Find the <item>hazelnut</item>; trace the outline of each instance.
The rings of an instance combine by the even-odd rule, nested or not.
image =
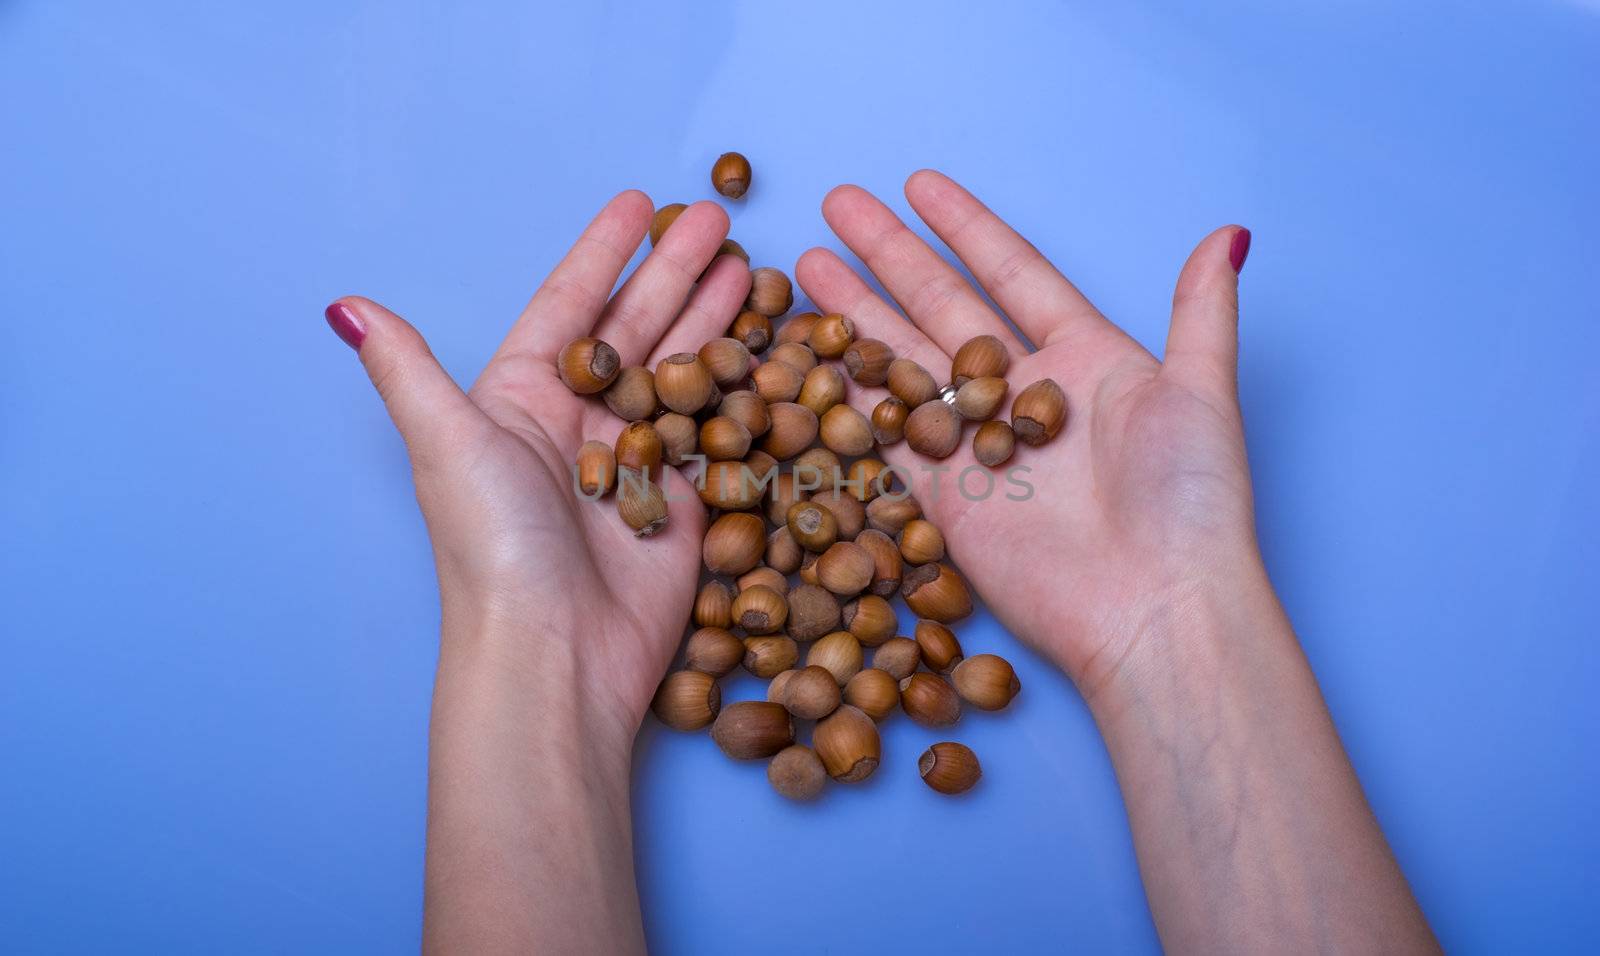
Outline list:
[[[938,562],[917,566],[905,574],[902,583],[902,595],[913,614],[942,623],[949,623],[968,616],[972,611],[971,595],[965,582],[959,574],[947,565]]]
[[[738,577],[736,582],[739,592],[754,586],[764,586],[781,595],[786,595],[789,588],[787,577],[782,573],[769,566],[761,565],[751,569]]]
[[[693,608],[692,616],[695,626],[703,628],[719,628],[726,629],[732,627],[732,615],[731,611],[734,593],[726,584],[720,581],[708,581],[698,592]]]
[[[827,410],[820,420],[819,433],[825,446],[841,456],[850,457],[865,455],[873,449],[874,442],[870,424],[864,415],[849,405],[837,404]]]
[[[737,390],[726,393],[717,409],[718,415],[734,419],[742,424],[753,439],[764,435],[770,426],[770,418],[766,401],[753,391],[747,390]]]
[[[735,338],[724,337],[710,340],[701,346],[697,354],[717,385],[724,388],[732,388],[749,376],[751,356],[750,352],[743,342]]]
[[[827,359],[836,359],[841,358],[854,340],[855,326],[852,320],[836,313],[831,313],[821,317],[810,331],[808,343],[817,356]]]
[[[866,505],[865,514],[869,526],[892,536],[898,535],[909,521],[921,517],[922,511],[916,498],[908,494],[898,497],[885,494]]]
[[[793,303],[792,287],[789,278],[780,270],[770,267],[763,267],[751,270],[751,288],[744,308],[763,314],[769,318],[779,316],[790,308]]]
[[[867,386],[879,386],[886,383],[889,365],[895,358],[893,351],[886,343],[876,339],[865,338],[853,341],[844,352],[843,360],[850,377],[859,384]]]
[[[714,461],[707,464],[698,490],[701,500],[708,505],[723,510],[742,510],[754,508],[760,502],[763,492],[760,478],[743,461]]]
[[[793,716],[811,720],[821,719],[834,711],[840,705],[842,698],[841,690],[832,673],[823,667],[809,664],[786,681],[781,702]]]
[[[992,420],[981,424],[973,437],[973,453],[976,460],[987,467],[994,468],[1008,461],[1014,452],[1015,435],[1011,426],[1004,421]]]
[[[982,422],[993,418],[998,411],[1006,395],[1008,384],[1005,379],[996,377],[978,377],[969,380],[957,389],[952,405],[965,420]]]
[[[829,547],[817,560],[817,570],[819,583],[834,594],[846,597],[852,597],[862,592],[871,583],[875,567],[873,557],[865,548],[850,541],[838,541]]]
[[[611,446],[599,441],[587,441],[580,447],[576,459],[575,470],[580,491],[586,498],[597,499],[605,495],[614,487],[616,479],[616,460]]]
[[[626,421],[639,421],[652,418],[658,406],[653,373],[645,368],[635,366],[622,369],[601,395],[605,403],[616,416]]]
[[[801,567],[798,574],[803,583],[812,585],[820,586],[816,569],[815,563],[818,556],[807,551],[803,556]]]
[[[731,238],[726,238],[719,246],[717,256],[730,255],[736,256],[748,266],[750,258],[748,253],[741,244]]]
[[[741,664],[747,652],[742,641],[730,631],[719,627],[701,627],[691,634],[685,645],[685,666],[688,670],[704,672],[714,677],[725,676]]]
[[[968,790],[977,783],[981,775],[979,762],[971,749],[957,742],[941,742],[935,744],[922,754],[918,762],[918,771],[925,783],[937,792],[949,795],[959,794]]]
[[[910,412],[905,402],[893,395],[882,400],[874,409],[871,419],[874,438],[877,443],[883,445],[892,445],[897,443],[903,438],[906,421]]]
[[[779,704],[761,701],[740,701],[722,709],[712,726],[711,736],[724,753],[735,759],[753,759],[770,757],[791,744],[794,738],[793,722],[787,711]]]
[[[814,312],[798,313],[790,318],[777,330],[774,342],[781,345],[790,343],[803,344],[808,342],[811,330],[820,319],[820,315]]]
[[[808,746],[793,744],[776,754],[769,763],[767,770],[768,779],[773,789],[783,796],[793,800],[810,800],[820,795],[828,778],[820,758]]]
[[[831,511],[813,502],[803,501],[792,505],[786,517],[786,525],[792,538],[806,550],[819,553],[828,549],[837,539],[837,523]]]
[[[837,685],[841,687],[863,666],[863,653],[860,643],[848,631],[834,631],[817,640],[810,648],[806,660],[808,667],[815,666],[825,669],[832,675]]]
[[[899,547],[904,560],[911,565],[923,565],[942,560],[945,555],[945,543],[941,531],[932,522],[919,518],[906,522],[898,537]]]
[[[683,352],[669,356],[658,363],[655,372],[655,386],[660,403],[670,410],[685,415],[692,415],[701,410],[711,398],[715,383],[707,366],[693,353]]]
[[[915,721],[926,726],[939,727],[954,724],[960,717],[960,701],[956,693],[944,679],[927,672],[915,672],[900,681],[901,703],[903,710]]]
[[[796,503],[805,499],[804,493],[798,486],[798,481],[792,473],[783,473],[775,476],[767,486],[765,493],[767,519],[772,523],[778,525],[786,525],[788,510]]]
[[[729,152],[721,155],[714,164],[711,171],[711,180],[714,188],[719,194],[732,199],[739,199],[745,194],[751,183],[752,173],[750,163],[741,153]]]
[[[664,446],[659,434],[651,423],[642,421],[627,423],[620,432],[615,444],[615,457],[618,467],[641,473],[658,482],[662,476],[661,465],[664,453]]]
[[[741,422],[733,418],[719,415],[706,420],[700,427],[699,440],[701,451],[712,461],[741,460],[748,454],[752,438],[750,430]]]
[[[616,378],[620,370],[620,358],[612,346],[596,338],[579,338],[569,343],[561,349],[558,359],[558,369],[561,380],[572,392],[582,395],[594,394],[602,391]]]
[[[840,540],[852,540],[861,532],[865,525],[865,507],[852,496],[836,488],[821,491],[811,496],[810,500],[832,511],[837,522]]]
[[[920,648],[916,642],[905,637],[894,637],[885,642],[875,650],[871,665],[886,672],[898,681],[906,678],[913,674],[921,663]]]
[[[846,604],[841,611],[840,619],[847,630],[865,646],[879,646],[895,635],[898,623],[897,616],[891,604],[884,597],[874,594],[865,594]]]
[[[886,534],[868,528],[856,536],[855,543],[868,551],[874,561],[874,569],[868,589],[872,594],[884,597],[893,596],[899,589],[902,578],[903,559],[899,548]]]
[[[787,634],[796,641],[812,641],[837,629],[841,620],[841,611],[837,598],[830,592],[816,584],[802,583],[794,588],[788,595],[788,611]]]
[[[806,449],[816,439],[818,432],[818,423],[816,415],[804,406],[787,402],[776,402],[769,406],[771,426],[760,447],[779,461],[788,460]]]
[[[929,669],[942,674],[947,674],[963,660],[962,649],[955,635],[949,628],[938,622],[929,620],[919,620],[915,627],[915,639],[919,646],[923,662]]]
[[[992,335],[981,335],[970,339],[958,349],[952,361],[951,382],[959,388],[971,379],[987,377],[1003,378],[1009,366],[1009,354],[1000,339]]]
[[[787,617],[787,604],[784,596],[767,587],[758,585],[741,591],[734,599],[732,610],[734,624],[750,634],[757,635],[773,634],[783,628]]]
[[[793,402],[799,395],[804,385],[804,373],[797,371],[791,365],[770,359],[756,368],[751,376],[754,389],[760,398],[768,403]]]
[[[735,576],[743,574],[756,566],[764,552],[766,541],[765,525],[758,516],[745,512],[731,512],[722,515],[711,524],[705,535],[703,543],[703,556],[706,567],[714,574]]]
[[[660,487],[641,473],[619,468],[616,500],[619,515],[638,537],[649,537],[666,525],[668,518],[667,502]]]
[[[730,337],[740,340],[752,354],[758,354],[766,350],[772,341],[773,331],[771,320],[766,316],[753,310],[746,309],[740,312],[731,325],[728,331]],[[747,262],[749,256],[743,256]]]
[[[770,567],[784,575],[792,574],[797,571],[800,565],[803,550],[785,525],[778,528],[769,534],[766,549],[765,560]]]
[[[909,359],[897,358],[890,363],[886,380],[889,391],[909,408],[913,409],[937,398],[939,394],[939,388],[931,374],[919,364]]]
[[[1067,417],[1066,398],[1060,386],[1053,379],[1043,379],[1022,390],[1013,402],[1011,412],[1011,423],[1016,438],[1026,444],[1034,446],[1041,445],[1053,438],[1065,423]]]
[[[776,362],[789,366],[804,376],[817,367],[818,361],[814,352],[804,343],[785,342],[774,347],[769,355],[769,361]]]
[[[825,447],[813,447],[805,451],[795,458],[792,469],[802,491],[813,491],[834,486],[841,472],[840,460],[837,454]]]
[[[661,722],[676,730],[691,731],[703,728],[717,718],[721,702],[720,691],[713,676],[699,671],[684,670],[671,673],[662,682],[653,698],[651,708]]]
[[[805,406],[821,418],[843,400],[845,393],[845,386],[843,377],[837,369],[828,365],[817,365],[805,374],[801,390],[796,400],[800,404]]]
[[[799,669],[791,668],[777,674],[770,679],[766,694],[766,700],[781,704],[789,680],[799,673]]]
[[[782,635],[763,634],[744,638],[745,654],[743,664],[747,671],[760,678],[771,678],[795,665],[799,656],[798,647],[792,639]]]
[[[850,466],[845,484],[849,489],[851,495],[864,505],[877,497],[886,490],[885,485],[893,483],[894,473],[889,471],[885,463],[875,458],[860,458]]]
[[[661,238],[680,214],[686,210],[687,205],[683,203],[672,203],[661,207],[655,212],[649,232],[650,241],[653,246],[659,242]]]
[[[860,671],[851,677],[844,690],[843,697],[844,702],[859,709],[876,721],[881,721],[899,705],[899,693],[897,681],[885,671],[875,668],[869,668]]]
[[[662,459],[668,464],[675,466],[682,465],[687,457],[696,453],[698,437],[698,427],[691,417],[673,412],[668,412],[655,419],[653,425],[662,443]]]
[[[858,709],[849,705],[841,707],[819,723],[814,730],[812,743],[830,777],[841,782],[851,783],[864,780],[874,772],[881,758],[881,743],[876,726],[872,719]]]
[[[1011,664],[999,656],[990,654],[980,654],[957,663],[952,674],[952,681],[958,694],[969,703],[982,710],[991,711],[1004,709],[1020,690],[1020,683]]]
[[[905,437],[912,450],[932,458],[941,459],[948,457],[959,445],[961,440],[962,420],[956,411],[948,404],[936,399],[914,407],[907,419]]]

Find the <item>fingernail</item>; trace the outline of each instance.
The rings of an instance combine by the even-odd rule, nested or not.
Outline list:
[[[353,310],[341,303],[336,302],[326,307],[325,317],[332,330],[350,347],[359,352],[366,334],[365,326]]]
[[[1230,261],[1237,275],[1241,271],[1249,252],[1251,241],[1251,232],[1246,228],[1240,228],[1235,234],[1232,240],[1229,255]]]

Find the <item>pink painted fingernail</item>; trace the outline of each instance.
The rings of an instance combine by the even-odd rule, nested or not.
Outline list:
[[[366,333],[364,324],[354,311],[340,302],[336,302],[326,307],[325,316],[330,327],[345,343],[358,352],[364,340]]]
[[[1229,256],[1230,261],[1237,275],[1241,271],[1249,252],[1251,241],[1251,232],[1246,228],[1240,228],[1232,239]]]

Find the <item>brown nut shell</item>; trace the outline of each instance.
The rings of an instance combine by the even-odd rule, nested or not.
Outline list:
[[[795,503],[805,500],[804,490],[799,488],[797,478],[791,473],[781,473],[773,477],[766,487],[764,494],[766,516],[769,522],[781,526],[786,525],[788,511]]]
[[[731,672],[743,662],[746,652],[743,641],[730,631],[720,627],[701,627],[691,634],[685,644],[685,668],[690,670],[703,672],[720,678]]]
[[[803,719],[818,720],[833,712],[842,702],[841,689],[831,672],[820,666],[809,664],[786,681],[781,702],[792,715]]]
[[[700,729],[712,723],[718,717],[721,701],[720,691],[714,677],[701,671],[683,670],[668,674],[659,687],[652,701],[651,709],[664,724],[678,731],[691,731]]]
[[[693,606],[692,619],[697,627],[729,629],[732,625],[732,604],[735,592],[725,583],[720,581],[709,581],[700,588]]]
[[[870,585],[876,567],[872,555],[863,547],[850,541],[839,541],[830,546],[818,559],[817,570],[819,583],[828,590],[843,597],[852,597],[860,593]]]
[[[852,457],[864,455],[871,451],[875,444],[869,420],[860,412],[847,404],[837,404],[828,409],[820,419],[819,434],[826,447],[841,456]]]
[[[752,170],[748,159],[738,152],[723,153],[715,162],[710,173],[713,187],[719,194],[732,199],[739,199],[747,192],[752,180]]]
[[[765,634],[744,638],[745,654],[743,660],[744,668],[755,676],[766,679],[773,678],[784,671],[794,667],[799,658],[798,646],[793,640],[783,635]]]
[[[725,394],[717,409],[717,415],[734,419],[743,425],[753,438],[763,436],[770,427],[770,418],[766,401],[752,390],[734,390]]]
[[[563,383],[576,394],[586,395],[599,393],[612,383],[620,372],[621,365],[619,355],[612,346],[598,339],[585,337],[571,341],[561,349],[558,358],[558,372]]]
[[[768,361],[786,365],[805,376],[818,366],[818,358],[805,343],[785,342],[773,348],[768,357]]]
[[[656,209],[649,232],[650,241],[653,247],[665,233],[680,214],[686,210],[687,205],[683,203],[671,203]]]
[[[780,704],[762,701],[741,701],[722,708],[712,726],[711,737],[725,754],[734,759],[755,759],[771,757],[791,744],[794,739],[794,728],[791,716]]]
[[[899,589],[902,580],[903,560],[899,548],[886,534],[866,528],[855,537],[855,543],[868,551],[874,561],[874,570],[867,589],[872,594],[885,597],[894,595]]]
[[[675,466],[683,464],[687,456],[697,453],[698,427],[694,420],[688,416],[669,411],[655,419],[653,425],[662,443],[662,459],[668,464]]]
[[[942,560],[946,552],[945,543],[942,533],[935,524],[925,519],[918,518],[907,521],[898,536],[898,545],[904,560],[911,565],[922,565]]]
[[[805,312],[792,316],[778,328],[773,342],[779,345],[792,343],[799,344],[804,344],[808,342],[810,333],[821,317],[817,312]]]
[[[806,659],[807,665],[820,667],[832,674],[837,685],[843,687],[863,666],[863,651],[857,639],[847,631],[834,631],[817,640],[809,649]]]
[[[970,379],[959,387],[951,404],[965,420],[983,422],[993,418],[998,412],[1007,393],[1008,385],[1004,378],[987,376]]]
[[[743,461],[709,461],[700,479],[699,496],[704,503],[713,507],[729,511],[755,508],[760,502],[765,491],[760,478]]]
[[[907,419],[905,433],[906,441],[914,452],[936,459],[943,459],[953,453],[960,444],[962,432],[962,418],[948,403],[936,399],[914,407]]]
[[[653,480],[658,481],[662,478],[661,466],[664,455],[664,445],[659,434],[651,423],[643,421],[626,423],[615,442],[615,456],[618,467],[645,474]]]
[[[791,668],[780,672],[770,679],[766,693],[766,700],[781,704],[789,680],[799,673],[799,669]]]
[[[959,388],[970,380],[985,377],[1003,378],[1009,366],[1009,354],[1000,339],[993,335],[981,335],[970,339],[959,348],[952,360],[951,382]]]
[[[793,291],[789,278],[780,270],[770,267],[762,267],[751,270],[751,288],[745,304],[745,308],[769,317],[777,317],[788,311],[793,303]]]
[[[802,583],[791,590],[788,595],[789,608],[787,630],[790,637],[797,641],[812,641],[837,629],[841,620],[841,610],[837,598],[830,592],[816,584]]]
[[[597,499],[604,496],[616,485],[616,460],[612,446],[600,441],[589,441],[580,446],[575,463],[576,480],[581,494],[589,499]]]
[[[922,754],[918,761],[918,770],[921,777],[928,786],[938,792],[949,795],[962,793],[972,788],[981,777],[981,768],[974,752],[964,745],[954,742],[941,742],[935,744]]]
[[[801,801],[813,799],[822,793],[828,777],[820,758],[810,748],[800,744],[794,744],[785,748],[773,757],[767,768],[768,781],[775,791],[787,798]]]
[[[963,650],[953,631],[939,622],[928,620],[919,620],[915,626],[914,637],[920,648],[923,662],[930,670],[946,675],[963,660]]]
[[[785,597],[768,587],[758,585],[740,591],[733,601],[732,612],[734,625],[753,635],[769,635],[782,630],[786,622],[788,609]]]
[[[891,394],[900,399],[908,408],[913,409],[937,398],[939,394],[939,387],[930,373],[923,366],[909,359],[898,358],[891,362],[887,374],[886,383]]]
[[[837,522],[830,510],[810,501],[802,501],[792,505],[786,516],[786,525],[792,538],[806,550],[818,553],[825,551],[837,541]]]
[[[805,406],[821,418],[843,401],[845,394],[844,378],[837,368],[830,365],[818,365],[805,374],[801,390],[796,399],[797,403]]]
[[[898,682],[889,673],[877,668],[866,668],[851,677],[844,690],[843,697],[844,703],[855,706],[877,722],[885,719],[899,704]]]
[[[941,562],[916,567],[906,573],[902,582],[901,592],[909,608],[918,616],[942,623],[950,623],[970,615],[973,608],[970,592],[963,578],[953,569]]]
[[[1005,463],[1013,456],[1015,444],[1015,434],[1011,426],[1004,421],[992,420],[980,425],[973,437],[973,451],[975,459],[984,466],[993,468]]]
[[[771,567],[764,565],[759,565],[739,576],[736,581],[738,589],[742,591],[753,586],[765,586],[781,595],[786,595],[789,587],[787,578],[785,574]]]
[[[871,419],[872,428],[875,441],[881,445],[893,445],[902,440],[909,411],[905,402],[894,396],[889,396],[881,401],[874,409]]]
[[[876,339],[864,338],[853,341],[843,354],[843,362],[850,377],[859,384],[867,386],[881,386],[886,382],[889,365],[896,359],[893,350],[885,343]]]
[[[1011,664],[997,655],[980,654],[961,661],[954,669],[951,678],[957,692],[965,701],[982,710],[993,711],[1005,708],[1020,690],[1020,682]]]
[[[699,434],[700,449],[711,461],[728,460],[742,460],[749,452],[752,439],[751,432],[743,423],[731,417],[718,415],[707,419],[701,426]]]
[[[865,646],[876,647],[894,637],[898,624],[897,615],[888,600],[875,594],[865,594],[844,605],[840,617],[843,626]]]
[[[781,526],[769,534],[767,544],[765,558],[767,565],[783,575],[793,574],[798,570],[802,559],[803,549],[794,539],[786,526]]]
[[[741,575],[755,567],[760,561],[765,550],[766,540],[765,524],[759,516],[746,512],[730,512],[720,516],[710,525],[704,537],[702,550],[705,567],[714,574],[729,576]]]
[[[695,353],[684,352],[671,355],[661,360],[655,370],[655,385],[657,396],[662,405],[674,412],[685,415],[693,415],[701,410],[711,398],[715,387],[711,372]]]
[[[648,369],[635,366],[622,369],[602,394],[602,398],[613,414],[626,421],[639,421],[651,418],[659,405],[654,386],[654,374]]]
[[[1011,425],[1017,439],[1031,446],[1041,445],[1053,438],[1067,421],[1066,397],[1059,385],[1053,379],[1044,379],[1030,385],[1018,394],[1012,405],[1011,414]]]
[[[837,359],[843,356],[848,347],[853,343],[855,335],[855,325],[851,319],[836,313],[831,313],[822,316],[812,329],[808,338],[808,344],[818,357],[826,359]]]
[[[850,494],[836,488],[820,491],[811,496],[810,500],[832,511],[837,522],[840,540],[853,540],[865,527],[865,507]]]
[[[818,424],[816,415],[803,406],[787,402],[778,402],[770,405],[771,427],[762,440],[761,449],[780,461],[787,460],[802,452],[817,438]]]
[[[899,495],[885,493],[866,505],[865,514],[868,526],[891,536],[898,536],[908,522],[922,516],[922,510],[916,498],[908,493]]]
[[[960,717],[960,698],[945,680],[929,672],[918,671],[900,681],[901,705],[908,716],[924,726],[939,727],[953,725]]]
[[[872,666],[888,673],[898,681],[906,678],[913,674],[921,663],[920,648],[916,642],[906,637],[895,637],[886,641],[874,651]]]
[[[876,770],[881,758],[881,742],[875,722],[858,708],[846,705],[840,707],[817,725],[813,733],[812,744],[829,775],[836,780],[847,783],[858,782],[867,778]]]
[[[742,341],[731,337],[723,337],[710,340],[702,345],[697,354],[717,385],[723,388],[733,388],[749,376],[751,353]]]
[[[729,337],[740,340],[752,354],[758,354],[766,350],[772,342],[773,330],[770,318],[758,312],[746,309],[740,312],[728,329]],[[744,254],[743,258],[748,262],[748,256]]]
[[[638,537],[647,537],[656,533],[667,524],[668,518],[667,502],[660,486],[644,477],[641,473],[619,468],[616,502],[619,515]]]

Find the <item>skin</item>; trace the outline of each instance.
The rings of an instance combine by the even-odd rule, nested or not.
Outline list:
[[[972,335],[991,333],[1007,344],[1013,387],[1052,377],[1068,394],[1069,422],[1052,443],[1019,449],[1007,467],[1024,465],[1035,496],[1023,504],[998,493],[976,502],[953,492],[952,477],[974,462],[965,443],[938,480],[902,442],[884,452],[905,474],[978,594],[1013,595],[1019,581],[1036,581],[1026,601],[997,599],[991,606],[1010,630],[1054,660],[1076,682],[1100,725],[1123,788],[1148,897],[1164,945],[1173,951],[1436,950],[1437,946],[1366,803],[1259,555],[1236,385],[1238,276],[1228,256],[1239,227],[1223,227],[1202,241],[1180,273],[1164,362],[1112,325],[1030,245],[948,177],[922,170],[905,187],[912,208],[962,260],[1018,332],[881,202],[854,186],[833,190],[822,207],[830,226],[910,318],[909,323],[831,251],[812,249],[794,274],[809,298],[948,381],[951,356]],[[358,352],[410,448],[418,494],[435,547],[444,614],[431,743],[425,942],[428,951],[643,951],[632,863],[628,778],[630,745],[677,643],[695,591],[704,514],[686,478],[668,469],[671,521],[658,537],[636,541],[609,506],[578,499],[569,466],[584,439],[613,440],[622,426],[600,402],[574,397],[557,379],[554,357],[565,342],[590,333],[615,345],[625,364],[653,363],[723,333],[747,293],[748,269],[732,256],[712,261],[728,222],[713,203],[691,205],[615,297],[609,294],[650,224],[649,198],[627,191],[606,206],[534,297],[471,392],[461,392],[405,321],[366,299],[341,299],[364,334]],[[867,414],[885,392],[851,386],[851,402]],[[1054,574],[1042,580],[1037,555],[1051,554]]]

